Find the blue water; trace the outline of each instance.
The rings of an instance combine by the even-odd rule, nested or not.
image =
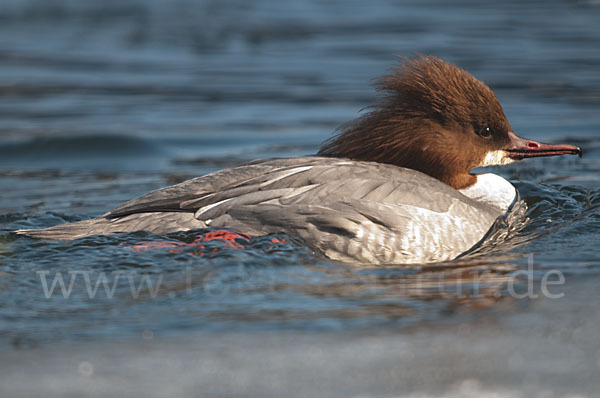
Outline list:
[[[600,143],[600,3],[593,1],[539,1],[525,2],[361,1],[223,0],[219,1],[115,0],[4,0],[0,8],[0,352],[4,358],[36,358],[36,354],[69,361],[49,348],[74,342],[97,357],[104,344],[117,344],[139,362],[124,374],[139,373],[143,356],[131,346],[152,340],[162,352],[187,352],[198,340],[218,342],[220,336],[312,336],[323,356],[313,362],[284,343],[280,351],[318,368],[327,356],[329,341],[342,332],[353,347],[363,344],[358,336],[376,336],[383,345],[413,339],[415,327],[434,339],[448,339],[439,352],[454,344],[442,329],[456,330],[454,343],[464,349],[463,363],[476,363],[523,350],[506,341],[522,341],[527,330],[542,331],[539,339],[531,338],[522,374],[535,373],[538,385],[523,376],[508,375],[506,360],[479,377],[477,386],[459,384],[457,395],[500,393],[515,396],[524,388],[584,394],[599,390],[593,374],[600,371],[599,348],[593,327],[577,327],[598,316],[592,304],[600,299],[595,284],[600,283]],[[438,266],[358,267],[332,263],[313,254],[293,237],[276,236],[289,243],[274,246],[268,238],[256,238],[248,250],[237,250],[213,244],[214,253],[198,255],[191,249],[134,251],[131,246],[152,240],[191,241],[187,234],[155,237],[142,232],[125,236],[90,238],[75,242],[49,242],[14,236],[13,229],[43,227],[96,216],[131,198],[157,188],[253,159],[311,154],[339,125],[352,119],[375,99],[371,82],[395,64],[395,56],[417,53],[436,55],[465,68],[494,88],[517,134],[538,141],[581,145],[585,157],[535,159],[492,170],[513,181],[528,205],[529,224],[506,249]],[[510,293],[510,282],[522,293],[529,282],[513,277],[528,270],[530,258],[536,294],[547,271],[560,271],[566,282],[550,286],[551,293],[572,292],[559,299],[515,299]],[[45,385],[34,383],[27,394],[10,381],[20,368],[38,375],[45,372],[27,362],[5,359],[0,362],[2,386],[9,395],[38,395]],[[436,381],[421,380],[404,386],[404,392],[437,394],[469,376],[468,365],[464,373]],[[588,364],[578,378],[540,383],[568,365],[561,350],[582,352],[577,362]],[[474,355],[468,342],[461,340],[461,324],[476,333],[503,330],[501,337],[478,343],[490,350],[483,357]],[[427,361],[436,355],[425,349],[411,353],[423,371],[453,372]],[[57,396],[85,391],[87,383],[45,390]],[[218,370],[232,366],[217,351],[204,353]],[[268,383],[255,385],[250,395],[278,396]],[[573,329],[580,335],[557,343],[549,337]],[[58,274],[72,290],[65,296],[58,285],[47,295]],[[215,389],[220,394],[240,395],[244,385],[234,373],[238,389]],[[92,299],[89,292],[103,274],[112,293],[107,293],[101,283]],[[544,336],[556,319],[573,321]],[[56,375],[83,377],[77,365]],[[380,393],[398,393],[387,378]],[[555,366],[536,368],[538,355]],[[177,349],[160,345],[172,339],[182,342]],[[249,356],[264,351],[245,346]],[[349,396],[334,388],[328,396]],[[108,377],[97,392],[112,385]],[[340,368],[350,365],[338,354]],[[485,377],[496,373],[496,384]],[[147,386],[146,396],[158,392]],[[380,373],[390,367],[373,366]]]

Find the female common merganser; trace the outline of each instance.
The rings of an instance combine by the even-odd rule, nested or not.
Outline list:
[[[550,145],[520,138],[514,133],[494,93],[483,83],[464,70],[434,57],[405,58],[402,65],[380,80],[377,87],[383,94],[371,111],[345,127],[334,137],[323,144],[317,156],[257,161],[192,179],[136,198],[97,218],[38,230],[22,230],[17,232],[28,236],[59,240],[70,240],[88,236],[144,230],[154,233],[164,233],[201,228],[230,228],[250,236],[281,232],[301,237],[309,247],[334,260],[355,263],[427,263],[454,259],[480,244],[498,219],[503,219],[518,199],[518,192],[508,181],[494,174],[470,174],[475,167],[507,164],[523,158],[583,153],[579,147],[568,145]]]

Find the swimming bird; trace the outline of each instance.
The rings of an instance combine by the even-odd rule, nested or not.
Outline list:
[[[569,145],[550,145],[518,137],[513,130],[497,98],[490,88],[463,69],[432,56],[404,57],[400,65],[378,81],[379,100],[367,113],[341,128],[334,137],[325,142],[315,156],[262,160],[219,171],[151,192],[128,202],[96,218],[37,230],[21,230],[16,232],[33,237],[60,240],[70,240],[91,236],[145,230],[154,233],[164,233],[201,228],[228,228],[250,235],[285,233],[302,238],[309,247],[330,259],[350,263],[430,263],[454,259],[480,245],[497,221],[504,219],[519,200],[515,187],[505,179],[492,173],[473,174],[473,168],[507,164],[527,158],[582,153],[580,147]]]

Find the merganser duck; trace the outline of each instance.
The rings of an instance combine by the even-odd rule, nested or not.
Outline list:
[[[473,168],[495,165],[503,165],[526,158],[570,154],[582,155],[581,148],[570,145],[550,145],[520,138],[514,133],[498,100],[490,88],[464,70],[435,57],[419,56],[403,59],[401,66],[379,80],[377,87],[382,94],[377,105],[356,121],[341,128],[337,135],[323,144],[316,156],[257,161],[192,179],[136,198],[97,218],[36,230],[21,230],[16,232],[29,236],[57,240],[70,240],[90,236],[145,230],[156,234],[203,228],[229,228],[250,235],[285,233],[301,237],[309,247],[331,259],[349,263],[427,263],[451,260],[471,250],[482,242],[496,221],[504,217],[518,200],[518,193],[512,184],[496,174],[471,174]]]

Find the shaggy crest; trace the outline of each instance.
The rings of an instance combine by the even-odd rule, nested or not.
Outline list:
[[[482,165],[487,154],[491,151],[502,149],[509,141],[508,133],[511,128],[499,102],[490,88],[467,72],[436,57],[420,56],[414,58],[402,58],[401,67],[393,69],[390,74],[382,77],[375,86],[381,94],[377,105],[371,107],[369,112],[355,121],[341,128],[337,135],[324,143],[318,154],[322,156],[338,157],[392,164],[417,170],[436,178],[457,189],[467,187],[475,182],[475,177],[468,173],[474,168]],[[482,137],[484,130],[492,136]]]

